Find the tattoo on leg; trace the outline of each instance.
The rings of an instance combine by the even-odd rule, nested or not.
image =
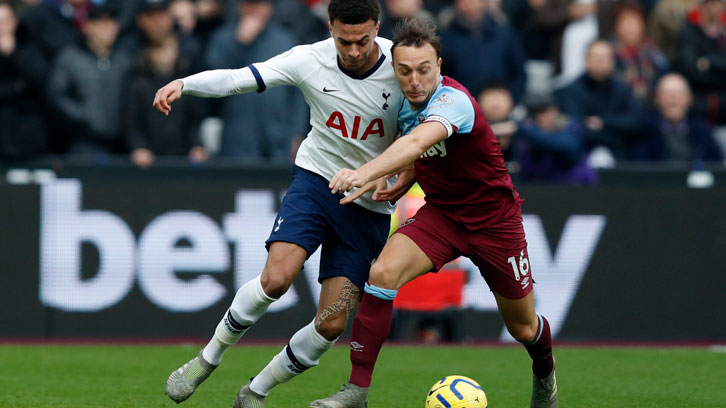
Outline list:
[[[347,281],[342,288],[337,300],[323,309],[320,314],[316,317],[315,324],[316,331],[318,330],[324,321],[338,312],[345,311],[346,321],[347,321],[359,302],[361,297],[361,290],[351,282]]]

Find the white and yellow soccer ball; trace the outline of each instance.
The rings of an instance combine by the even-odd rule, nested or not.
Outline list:
[[[488,404],[486,395],[482,387],[477,382],[470,378],[458,375],[450,375],[438,381],[431,387],[426,400],[425,408],[487,408]]]

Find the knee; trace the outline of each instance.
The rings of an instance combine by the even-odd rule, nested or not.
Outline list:
[[[516,323],[507,326],[508,331],[512,336],[515,340],[521,343],[528,343],[532,341],[536,338],[537,332],[537,322],[536,320],[531,324]]]
[[[369,280],[370,284],[374,285],[380,288],[396,290],[401,289],[398,280],[398,275],[394,269],[384,262],[376,261],[371,267]]]
[[[265,270],[260,279],[261,285],[266,295],[273,298],[278,299],[287,292],[293,281],[287,274],[277,270],[273,266],[265,269]]]
[[[330,341],[337,339],[344,331],[347,325],[347,315],[343,312],[338,312],[321,319],[321,315],[316,317],[316,330],[321,336]]]

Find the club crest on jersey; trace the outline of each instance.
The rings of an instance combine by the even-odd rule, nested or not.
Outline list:
[[[417,116],[418,124],[420,124],[424,122],[426,118],[425,116],[426,115],[420,114]]]
[[[445,94],[442,94],[431,102],[429,110],[430,109],[434,109],[446,107],[452,105],[455,101],[451,98],[450,98],[448,94],[444,93]]]
[[[387,110],[389,106],[388,103],[388,99],[391,95],[392,94],[385,89],[383,89],[382,92],[382,96],[384,99],[384,104],[382,105],[382,109],[385,110]]]

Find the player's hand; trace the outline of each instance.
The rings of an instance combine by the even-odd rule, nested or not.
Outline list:
[[[366,178],[359,170],[352,170],[344,168],[338,171],[329,184],[329,188],[331,189],[331,193],[336,194],[340,192],[346,192],[351,190],[356,187],[361,187],[368,182]]]
[[[356,189],[347,196],[340,200],[340,205],[345,205],[353,202],[367,192],[374,189],[378,190],[386,187],[386,177],[382,177],[371,181],[361,187]]]
[[[408,192],[411,187],[415,182],[415,175],[413,166],[410,166],[397,173],[398,175],[398,179],[394,185],[387,189],[385,183],[381,188],[376,190],[373,194],[373,201],[384,201],[395,202]],[[394,175],[390,175],[384,178],[387,179]]]
[[[177,79],[164,86],[157,91],[153,103],[153,107],[163,114],[168,116],[171,110],[171,104],[182,97],[183,82]]]

